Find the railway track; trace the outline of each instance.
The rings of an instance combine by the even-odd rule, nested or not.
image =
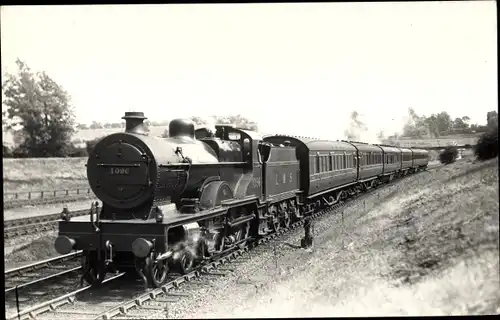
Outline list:
[[[229,249],[215,257],[185,275],[169,275],[169,280],[162,288],[145,290],[141,281],[133,282],[129,281],[125,284],[119,280],[125,274],[119,273],[106,280],[104,285],[98,289],[88,286],[78,289],[24,310],[19,313],[8,315],[6,319],[61,319],[71,317],[82,319],[135,319],[143,317],[145,312],[150,316],[152,312],[156,314],[153,318],[164,317],[166,304],[177,302],[187,294],[179,292],[183,289],[194,290],[201,285],[209,285],[209,278],[225,276],[232,271],[231,264],[244,260],[251,260],[251,253],[261,254],[259,250],[253,250],[260,247],[265,250],[270,241],[277,239],[294,231],[301,232],[298,228],[304,224],[303,220],[295,223],[288,228],[284,228],[255,242],[250,242],[249,246],[239,249]],[[370,191],[312,215],[314,220],[349,206],[371,194]],[[243,241],[252,241],[251,237]]]
[[[48,295],[46,301],[30,307],[19,312],[13,311],[11,299],[9,306],[10,314],[6,319],[54,319],[72,317],[76,317],[80,319],[109,319],[113,318],[120,319],[142,317],[144,312],[157,314],[156,319],[163,312],[166,304],[179,301],[186,294],[179,294],[179,288],[186,286],[193,286],[206,285],[207,278],[224,276],[232,271],[225,266],[238,260],[251,259],[249,255],[256,246],[265,244],[303,225],[304,221],[298,221],[289,228],[282,228],[277,232],[259,240],[242,249],[230,249],[200,266],[187,275],[170,275],[168,283],[158,289],[144,291],[142,282],[128,282],[124,284],[119,280],[126,274],[120,273],[113,275],[106,279],[103,286],[96,288],[88,286],[68,292],[67,287],[64,294],[53,297]],[[335,205],[328,209],[317,213],[312,216],[314,220],[328,213],[333,213],[340,208],[362,199],[373,192],[369,191],[349,199],[344,203]],[[79,284],[79,276],[69,277],[58,285],[69,286]],[[66,269],[66,274],[79,270]],[[436,169],[436,165],[429,169]],[[244,239],[248,241],[253,239]]]
[[[61,213],[55,213],[53,214],[40,216],[36,216],[24,218],[9,220],[4,221],[4,240],[26,235],[39,233],[40,232],[55,230],[58,224],[57,223],[61,218]],[[70,212],[70,217],[76,217],[89,214],[90,207],[89,205],[89,209],[86,209]]]
[[[38,300],[40,296],[40,292],[47,291],[56,288],[53,288],[56,281],[65,282],[60,280],[64,278],[70,278],[72,282],[78,275],[81,268],[80,264],[81,251],[71,253],[20,267],[8,270],[4,273],[5,279],[5,285],[4,296],[6,306],[16,303],[16,308],[19,303],[26,303],[32,300],[34,301]],[[57,290],[53,292],[59,294]]]

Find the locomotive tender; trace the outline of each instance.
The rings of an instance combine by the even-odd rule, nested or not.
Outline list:
[[[136,270],[146,284],[158,287],[165,283],[170,271],[185,274],[201,261],[235,248],[244,246],[249,241],[277,230],[355,194],[362,192],[397,177],[425,169],[428,163],[427,150],[409,149],[347,141],[331,141],[281,135],[262,137],[256,133],[226,125],[215,125],[215,134],[204,128],[195,130],[193,122],[181,119],[172,120],[169,125],[170,138],[150,137],[145,131],[143,123],[145,119],[143,112],[125,112],[126,131],[106,136],[97,143],[88,160],[87,173],[90,186],[103,205],[100,211],[93,207],[88,216],[69,219],[65,214],[59,222],[59,235],[55,242],[55,248],[61,255],[76,250],[83,250],[83,279],[92,284],[100,284],[109,270]]]

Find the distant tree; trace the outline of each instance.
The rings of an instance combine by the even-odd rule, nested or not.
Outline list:
[[[189,118],[192,122],[193,121],[196,126],[200,126],[206,124],[207,124],[206,120],[205,120],[200,117],[196,116],[193,116]]]
[[[103,127],[104,126],[100,123],[95,121],[92,121],[91,126],[90,124],[89,129],[94,130],[98,129],[102,129]]]
[[[452,128],[452,123],[453,123],[450,116],[447,112],[443,111],[436,115],[436,123],[438,131],[438,134],[441,136],[448,135],[450,132]]]
[[[104,123],[103,126],[103,128],[108,129],[112,128],[112,127],[111,123]]]
[[[403,128],[403,136],[408,137],[414,137],[421,138],[429,135],[429,131],[427,125],[426,118],[417,114],[413,108],[409,108],[408,111],[409,118],[407,122]]]
[[[452,132],[457,133],[465,133],[469,131],[470,131],[469,125],[462,119],[464,118],[457,118],[453,121],[452,128]]]
[[[21,131],[23,135],[23,141],[18,147],[17,153],[33,157],[59,157],[66,156],[71,146],[71,137],[74,132],[74,113],[70,105],[70,95],[45,72],[33,72],[22,60],[16,59],[17,73],[5,75],[5,81],[2,86],[3,92],[2,106],[6,107],[7,128]]]
[[[111,123],[111,128],[121,128],[124,126],[120,123]]]
[[[215,119],[217,124],[232,124],[239,128],[245,129],[253,131],[258,131],[258,124],[255,122],[239,114],[238,115],[220,116],[214,116]]]
[[[470,126],[471,132],[476,133],[483,133],[488,131],[488,128],[489,127],[476,124],[473,124]]]
[[[76,126],[77,129],[80,130],[84,130],[88,129],[87,125],[85,124],[78,123]]]
[[[498,116],[497,111],[491,111],[487,113],[487,127],[492,130],[497,127],[498,127]]]

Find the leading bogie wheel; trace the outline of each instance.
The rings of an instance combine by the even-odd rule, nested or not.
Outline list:
[[[154,288],[158,288],[165,284],[167,280],[168,272],[168,261],[165,259],[157,261],[153,260],[153,256],[146,257],[149,261],[146,262],[147,270],[146,277],[147,275],[148,280],[153,286]]]
[[[106,267],[103,259],[100,261],[97,259],[96,252],[93,252],[82,255],[83,276],[83,279],[89,284],[95,286],[100,285],[103,281],[106,275]]]

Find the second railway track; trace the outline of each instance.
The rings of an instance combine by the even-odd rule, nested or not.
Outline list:
[[[81,252],[74,252],[69,254],[41,261],[20,267],[11,269],[5,272],[5,285],[4,296],[6,308],[16,308],[19,303],[27,303],[37,301],[40,297],[40,292],[48,292],[52,291],[52,294],[60,295],[61,288],[56,288],[59,283],[68,283],[63,280],[68,279],[72,282],[77,278],[81,267],[80,260]]]
[[[4,220],[4,239],[11,239],[17,237],[46,231],[55,230],[57,227],[57,222],[61,219],[61,215],[62,209],[59,213],[49,214],[50,215],[35,216],[23,218],[8,220]],[[89,209],[78,210],[71,212],[70,210],[70,217],[76,217],[84,215],[89,214],[90,208],[90,200],[89,203]]]

